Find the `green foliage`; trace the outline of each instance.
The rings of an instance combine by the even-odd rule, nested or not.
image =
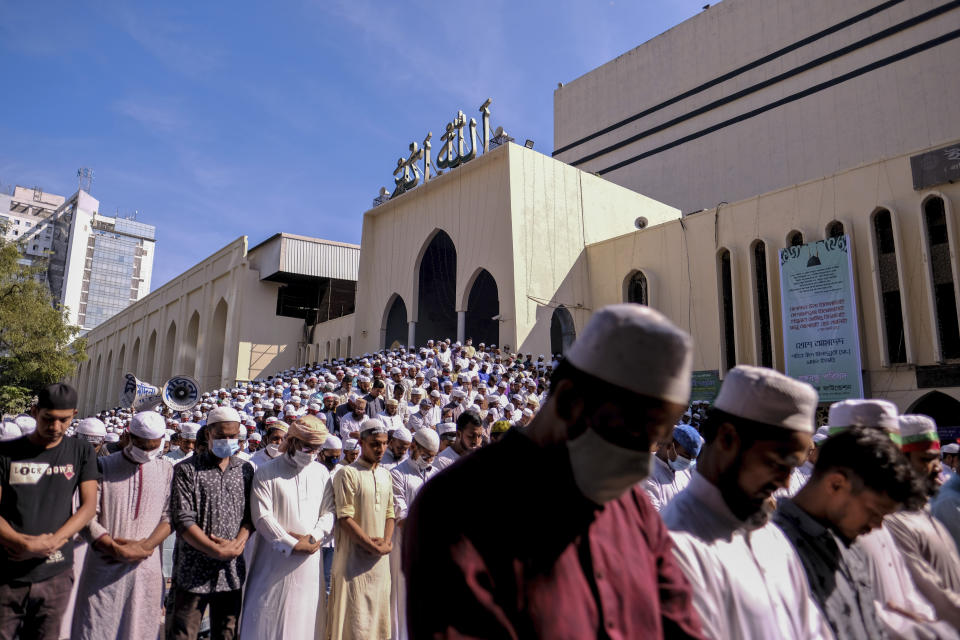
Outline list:
[[[31,393],[44,385],[63,380],[75,372],[79,363],[86,359],[86,338],[75,339],[80,327],[68,325],[65,311],[54,308],[49,290],[42,276],[42,269],[21,265],[18,261],[21,256],[17,245],[6,240],[0,234],[0,413],[23,411]]]

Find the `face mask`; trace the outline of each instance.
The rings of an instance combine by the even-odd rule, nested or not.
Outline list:
[[[168,450],[171,452],[179,451],[180,450],[180,446],[178,445],[171,445],[170,449]]]
[[[162,447],[161,447],[148,451],[138,448],[131,444],[124,448],[124,452],[130,459],[139,464],[145,464],[155,459],[161,455]]]
[[[575,482],[583,495],[597,504],[604,504],[618,498],[628,489],[648,476],[653,463],[654,453],[647,451],[637,451],[617,446],[604,439],[589,427],[582,435],[566,443]]]
[[[413,460],[414,464],[419,470],[423,471],[432,466],[432,463],[427,463],[424,458],[420,457]]]
[[[329,469],[333,469],[337,465],[341,459],[341,455],[336,457],[324,457],[322,460],[323,464]]]
[[[696,462],[692,459],[687,458],[678,455],[675,460],[670,460],[669,464],[671,468],[677,471],[687,470],[693,467]]]
[[[310,452],[302,451],[295,451],[292,458],[297,467],[302,468],[308,465],[315,460],[315,454]]]
[[[232,438],[228,439],[214,439],[211,446],[211,453],[218,458],[227,458],[232,456],[239,451],[239,440],[236,438]]]
[[[265,447],[267,454],[271,457],[276,457],[279,453],[279,444],[275,444],[271,443]]]

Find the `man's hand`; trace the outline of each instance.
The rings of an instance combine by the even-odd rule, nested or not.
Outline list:
[[[293,548],[293,552],[297,553],[301,553],[309,555],[316,553],[321,547],[321,541],[314,539],[312,536],[308,535],[297,536],[296,534],[290,534],[299,539],[297,543]]]
[[[20,561],[32,558],[44,558],[49,556],[55,552],[65,544],[66,540],[56,538],[52,533],[36,535],[21,534],[16,548],[11,549],[10,559]]]
[[[140,541],[117,538],[113,539],[112,551],[114,556],[117,560],[131,564],[140,562],[148,558],[152,555],[152,550],[146,550]]]
[[[245,545],[245,541],[240,539],[227,540],[213,535],[209,535],[210,540],[214,543],[216,550],[210,556],[218,560],[227,561],[237,557],[242,554]]]

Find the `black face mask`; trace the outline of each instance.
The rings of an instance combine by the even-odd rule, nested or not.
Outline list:
[[[322,457],[322,463],[329,469],[333,469],[340,461],[342,456],[338,456],[336,457]]]

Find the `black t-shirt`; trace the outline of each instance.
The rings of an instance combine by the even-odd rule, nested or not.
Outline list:
[[[73,514],[73,495],[81,482],[99,479],[100,475],[96,462],[96,456],[90,443],[76,438],[65,438],[55,447],[48,449],[31,443],[28,436],[0,444],[0,514],[16,531],[31,535],[56,532]],[[0,584],[14,582],[35,583],[57,575],[73,566],[73,546],[67,543],[48,558],[33,558],[19,562],[10,560],[7,551],[0,547]]]

